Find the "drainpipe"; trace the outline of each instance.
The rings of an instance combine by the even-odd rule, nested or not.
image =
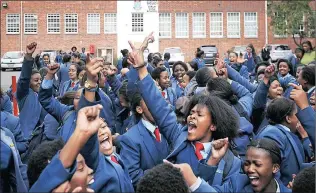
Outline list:
[[[23,3],[22,2],[24,1],[21,1],[20,4],[20,9],[21,7],[20,12],[20,51],[23,51],[22,44],[23,43],[22,38],[22,23],[23,17],[22,13],[23,7]]]
[[[265,44],[268,44],[268,22],[267,7],[267,0],[265,0]]]

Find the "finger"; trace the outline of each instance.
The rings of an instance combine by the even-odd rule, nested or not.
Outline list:
[[[73,193],[78,193],[82,191],[82,187],[78,186],[80,187],[76,187],[72,192]]]
[[[89,188],[87,188],[86,191],[92,193],[94,192],[94,190]]]
[[[87,53],[86,63],[88,64],[90,61],[90,53]]]
[[[163,163],[172,165],[173,167],[174,165],[174,164],[165,159],[163,159]]]
[[[133,51],[135,50],[135,48],[134,44],[130,41],[128,41],[128,42],[130,46]]]
[[[301,85],[297,85],[293,83],[289,83],[288,85],[293,87],[293,88],[298,90],[302,90],[302,86]]]

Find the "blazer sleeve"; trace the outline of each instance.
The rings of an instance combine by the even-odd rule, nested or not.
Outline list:
[[[181,124],[177,123],[177,119],[175,114],[173,110],[168,106],[168,104],[159,91],[149,73],[144,79],[138,82],[138,86],[140,90],[142,97],[145,102],[161,132],[166,138],[169,144],[173,146],[176,141],[176,139],[180,136],[182,127]]]
[[[12,114],[13,112],[13,108],[12,104],[10,100],[10,97],[6,94],[2,96],[4,97],[2,98],[1,99],[1,111],[5,111]]]
[[[313,148],[315,152],[315,112],[311,106],[310,106],[306,108],[302,110],[301,110],[296,114],[298,119],[299,119],[303,127],[306,131],[307,132]]]
[[[208,184],[205,180],[202,179],[202,181],[199,187],[196,190],[192,191],[198,193],[202,192],[206,192],[211,193],[209,192],[216,193],[220,193],[222,192],[229,193],[236,192],[233,189],[233,183],[230,181],[227,182],[220,186],[216,185],[217,186],[212,186]]]
[[[76,170],[76,161],[74,161],[73,165],[69,168],[65,168],[59,158],[59,153],[57,153],[53,158],[51,161],[42,172],[38,179],[33,185],[29,191],[30,192],[51,192],[60,185],[66,181],[71,179]]]
[[[231,85],[233,92],[237,95],[239,99],[238,101],[241,105],[249,117],[250,117],[252,113],[253,99],[252,94],[244,87],[238,83],[234,81],[233,81]]]
[[[268,91],[269,87],[268,85],[264,84],[264,82],[260,82],[257,90],[254,96],[254,100],[253,107],[255,109],[264,108],[266,106],[267,98]]]
[[[245,78],[245,79],[249,79],[249,74],[248,69],[244,64],[241,68],[240,72],[241,76]]]
[[[17,84],[17,89],[16,96],[18,101],[20,101],[28,95],[30,86],[30,82],[32,70],[33,65],[34,61],[33,57],[32,60],[27,60],[25,57],[23,61],[21,73]],[[22,108],[21,106],[20,109]]]
[[[118,90],[119,90],[122,85],[121,81],[114,75],[112,76],[108,76],[107,80],[108,80],[109,85],[110,85],[112,90],[115,95],[117,95]]]
[[[226,66],[229,78],[237,82],[246,88],[252,93],[256,91],[258,85],[250,83],[249,80],[240,75],[237,71],[233,69],[230,65],[226,64]]]

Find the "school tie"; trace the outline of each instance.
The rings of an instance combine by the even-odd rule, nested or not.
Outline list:
[[[116,163],[119,164],[118,160],[117,160],[116,156],[112,155],[111,156],[111,160]]]
[[[163,90],[161,93],[164,98],[165,98],[165,92]]]
[[[161,141],[160,137],[160,133],[158,128],[157,127],[154,131],[154,135],[155,135],[157,141],[160,142]]]
[[[203,150],[204,150],[204,148],[203,144],[199,142],[195,142],[194,146],[195,144],[195,153],[198,159],[198,160],[202,160],[203,158],[203,157],[200,151]]]
[[[75,82],[72,82],[71,84],[71,88],[73,88],[75,86]]]

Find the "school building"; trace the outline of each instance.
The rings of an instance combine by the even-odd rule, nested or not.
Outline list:
[[[7,51],[25,50],[26,44],[35,41],[39,44],[37,50],[48,50],[48,49],[69,51],[72,46],[76,46],[79,51],[83,47],[99,56],[112,54],[114,61],[120,56],[120,50],[125,48],[129,49],[128,39],[139,45],[145,36],[154,30],[156,41],[148,47],[151,52],[161,51],[168,47],[180,47],[187,61],[191,60],[194,56],[194,50],[202,45],[216,45],[221,55],[228,49],[237,45],[246,45],[251,42],[256,49],[260,49],[267,43],[279,43],[288,44],[293,50],[296,46],[290,36],[282,36],[273,34],[273,30],[269,25],[270,20],[267,16],[267,5],[265,1],[162,1],[152,0],[144,1],[136,0],[132,1],[1,1],[1,56]]]

